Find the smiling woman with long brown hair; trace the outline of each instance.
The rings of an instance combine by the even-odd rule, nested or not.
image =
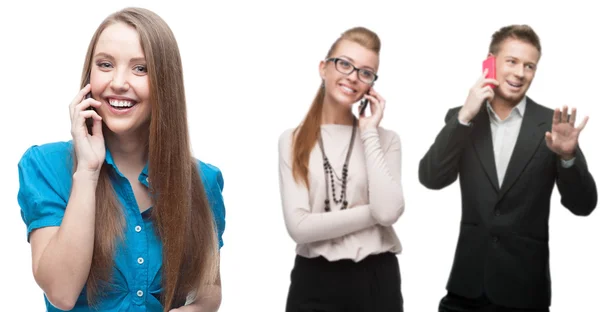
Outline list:
[[[223,178],[220,169],[193,158],[189,141],[181,59],[176,41],[168,25],[156,14],[146,9],[128,8],[112,14],[100,24],[89,45],[82,74],[81,89],[70,104],[72,140],[32,146],[25,153],[19,163],[20,188],[18,198],[32,251],[33,275],[44,292],[48,311],[68,310],[87,311],[92,308],[102,311],[217,311],[221,300],[219,269],[219,255],[225,223],[225,210],[222,196]]]

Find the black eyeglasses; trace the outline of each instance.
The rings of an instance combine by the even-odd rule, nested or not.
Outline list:
[[[337,58],[329,58],[325,61],[330,61],[334,62],[336,70],[342,74],[349,75],[356,71],[358,72],[358,79],[367,84],[371,84],[377,80],[378,76],[370,70],[357,68],[351,63],[345,59]]]

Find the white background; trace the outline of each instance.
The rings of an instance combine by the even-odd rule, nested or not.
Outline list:
[[[56,1],[0,5],[0,51],[1,141],[2,147],[0,205],[1,210],[0,300],[3,311],[44,311],[43,294],[32,278],[30,252],[17,202],[18,181],[17,162],[28,146],[70,139],[68,105],[77,92],[87,46],[95,29],[107,15],[126,6],[145,6],[162,16],[174,31],[182,54],[192,142],[196,157],[219,167],[224,175],[227,222],[222,253],[223,302],[220,311],[284,311],[295,246],[284,227],[278,187],[277,140],[281,132],[297,125],[305,114],[320,83],[317,66],[337,36],[350,27],[365,26],[377,32],[383,41],[377,90],[388,100],[382,126],[399,132],[403,146],[403,181],[406,197],[406,212],[395,226],[405,250],[399,255],[406,312],[435,311],[445,289],[457,238],[460,213],[459,185],[455,184],[442,191],[429,191],[418,183],[417,165],[441,128],[447,109],[462,104],[472,83],[478,78],[492,32],[505,25],[522,22],[533,26],[541,38],[543,55],[529,95],[536,101],[552,108],[565,104],[578,107],[578,116],[590,115],[590,120],[580,139],[590,170],[600,185],[600,150],[596,141],[600,133],[600,113],[597,94],[600,68],[597,11],[587,4],[541,1],[416,1],[412,2],[340,1],[237,1],[190,2],[168,1],[99,1],[60,5]],[[561,206],[556,191],[551,202],[550,238],[553,297],[552,311],[591,311],[597,309],[598,282],[600,278],[599,211],[586,218],[576,217]]]

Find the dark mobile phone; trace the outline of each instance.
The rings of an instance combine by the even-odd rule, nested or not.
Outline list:
[[[86,94],[84,99],[88,99],[92,97],[92,94],[90,89],[90,92]],[[89,73],[86,79],[85,85],[91,84],[90,83],[90,78]]]
[[[370,102],[366,99],[362,99],[359,105],[359,116],[362,116],[364,113],[369,103]]]
[[[89,118],[85,120],[85,121],[88,131],[88,132],[91,136],[92,134],[93,119]],[[92,93],[90,88],[90,92],[89,92],[85,95],[84,100],[87,99],[92,98]],[[85,84],[86,85],[90,84],[90,77],[88,73]],[[95,110],[94,107],[90,106],[85,110]]]

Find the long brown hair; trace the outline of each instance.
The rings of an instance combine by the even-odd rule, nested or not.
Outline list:
[[[166,312],[184,301],[199,286],[216,282],[218,269],[218,245],[213,217],[195,159],[192,155],[189,142],[186,107],[181,58],[176,40],[168,25],[156,14],[146,9],[136,8],[126,8],[107,17],[97,29],[88,47],[81,79],[81,88],[85,85],[91,69],[95,46],[101,33],[106,27],[115,23],[125,23],[137,30],[145,56],[149,82],[151,113],[148,147],[150,191],[153,195],[153,224],[162,243],[163,258],[162,269],[162,303]],[[108,166],[105,162],[101,168],[96,194],[95,240],[91,267],[87,282],[87,298],[91,305],[96,303],[111,276],[115,249],[119,240],[123,237],[124,217],[109,178]]]
[[[322,85],[319,89],[302,123],[294,130],[292,147],[293,161],[292,166],[293,176],[296,181],[300,181],[308,188],[309,186],[308,169],[310,154],[317,141],[320,134],[320,126],[322,122],[322,117],[323,103],[325,95],[325,90]],[[381,42],[377,34],[367,28],[361,27],[355,27],[344,32],[333,44],[327,54],[326,58],[331,57],[341,41],[346,40],[354,42],[378,54],[380,53],[381,46]]]

